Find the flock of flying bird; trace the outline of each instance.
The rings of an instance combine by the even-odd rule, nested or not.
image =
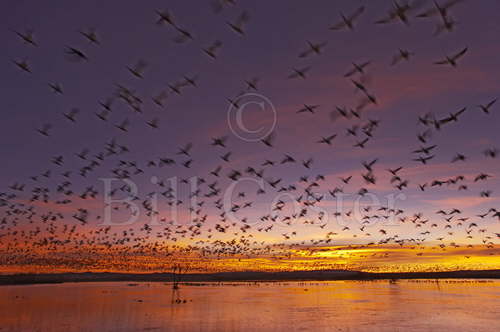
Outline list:
[[[50,159],[50,168],[26,179],[15,181],[0,194],[0,265],[50,265],[77,268],[97,267],[104,257],[121,257],[107,262],[116,268],[127,269],[127,260],[136,255],[165,258],[163,263],[168,265],[178,257],[198,257],[207,267],[213,257],[255,257],[263,255],[276,258],[290,257],[290,248],[317,248],[336,245],[336,238],[350,238],[359,244],[348,246],[354,248],[396,244],[418,250],[429,241],[442,249],[461,246],[452,239],[459,234],[492,249],[500,235],[487,229],[485,220],[500,221],[500,210],[493,207],[476,216],[467,215],[459,208],[437,211],[436,216],[430,217],[387,206],[365,206],[359,211],[325,211],[322,204],[342,196],[346,187],[352,188],[353,175],[341,177],[336,187],[322,174],[313,173],[313,157],[303,160],[296,155],[278,152],[277,136],[274,132],[260,139],[261,149],[272,149],[283,156],[273,160],[263,160],[241,169],[232,169],[233,153],[229,136],[213,137],[209,147],[215,151],[219,165],[207,172],[192,174],[193,178],[182,178],[180,184],[188,193],[183,197],[167,179],[159,177],[152,191],[140,197],[126,180],[141,182],[141,176],[163,174],[176,175],[177,170],[189,171],[196,162],[195,143],[187,143],[171,154],[146,160],[134,160],[128,156],[133,148],[115,137],[104,143],[98,152],[85,147],[71,155],[57,155]],[[378,105],[378,99],[365,81],[371,61],[353,64],[342,74],[360,97],[353,108],[337,106],[330,114],[331,121],[337,123],[341,118],[354,124],[345,128],[345,136],[353,139],[352,149],[367,149],[376,136],[380,121],[366,116],[365,109]],[[497,99],[493,98],[475,109],[465,107],[441,117],[431,113],[421,115],[418,120],[421,129],[416,139],[420,145],[414,152],[413,163],[426,167],[435,158],[438,145],[432,139],[434,132],[442,131],[460,120],[466,112],[494,113]],[[401,23],[408,26],[413,19],[437,18],[435,34],[453,31],[457,22],[451,15],[451,9],[461,0],[452,0],[422,9],[422,1],[405,2],[395,1],[386,15],[377,20],[375,24]],[[404,165],[385,170],[390,177],[390,184],[396,191],[405,191],[412,186],[423,192],[439,187],[467,190],[471,183],[484,183],[494,175],[479,172],[472,179],[462,175],[415,184],[404,176]],[[127,226],[102,225],[104,218],[102,210],[85,207],[88,201],[102,202],[104,194],[97,180],[104,170],[113,178],[125,181],[106,194],[113,198],[130,198],[113,204],[102,204],[116,213],[141,215],[138,224]],[[116,84],[113,95],[98,103],[101,109],[92,115],[96,121],[108,122],[118,103],[125,105],[133,112],[142,115],[149,101],[131,88]],[[195,41],[194,33],[176,20],[170,10],[152,10],[151,14],[157,25],[171,30],[175,35],[173,42],[179,44]],[[167,99],[197,88],[199,76],[185,75],[150,98],[153,105],[163,109]],[[363,186],[354,190],[357,196],[366,196],[378,182],[377,167],[379,159],[361,162]],[[347,14],[341,13],[339,21],[330,26],[330,31],[355,30],[357,22],[363,18],[366,7],[362,6]],[[229,30],[243,38],[252,23],[249,12],[243,9],[238,17],[224,22]],[[260,181],[261,187],[236,191],[228,202],[224,196],[229,186],[249,177]],[[289,183],[282,177],[270,177],[269,172],[297,165],[306,173]],[[457,67],[470,49],[464,47],[442,59],[436,59],[435,65]],[[306,47],[297,54],[298,59],[321,55],[328,42],[306,42]],[[258,198],[286,194],[294,199],[276,199],[268,212],[258,216],[259,210],[255,202]],[[141,60],[123,69],[139,80],[147,79],[148,61]],[[409,225],[417,230],[411,237],[379,225],[388,219]],[[63,49],[69,61],[87,62],[90,56],[85,50],[66,45]],[[244,80],[245,87],[242,93],[226,99],[231,106],[239,108],[238,97],[248,91],[259,91],[259,78]],[[201,47],[201,53],[216,61],[223,44],[220,39]],[[95,29],[79,30],[80,36],[94,46],[105,47]],[[113,125],[112,136],[128,134],[132,122],[126,117]],[[324,234],[310,239],[295,240],[300,234],[299,224],[314,228]],[[28,47],[41,47],[32,31],[14,32]],[[308,79],[312,66],[291,68],[288,79]],[[343,134],[331,133],[316,140],[317,144],[333,147]],[[304,117],[314,115],[321,105],[304,104],[293,116]],[[400,49],[390,63],[394,66],[415,56],[410,50]],[[217,15],[230,6],[238,6],[235,0],[221,0],[212,2],[214,11]],[[60,115],[70,123],[78,124],[81,113],[76,107]],[[50,122],[35,129],[42,137],[58,136]],[[23,71],[34,75],[36,71],[27,60],[14,60],[14,64]],[[186,212],[188,222],[178,222],[165,212],[180,209]],[[155,130],[162,130],[159,117],[143,120],[147,126]],[[65,97],[62,83],[53,82],[48,84],[53,93]],[[484,151],[484,158],[497,158],[499,151],[493,147]],[[67,159],[76,158],[81,166],[77,169],[67,169]],[[283,240],[267,241],[260,238],[259,233],[270,233]],[[340,226],[332,220],[356,217],[356,221]],[[467,162],[467,157],[459,152],[450,162]],[[491,197],[492,191],[485,189],[480,192],[480,197]],[[158,218],[158,225],[152,225],[146,221],[154,217]],[[444,235],[432,236],[437,229],[444,231]],[[132,210],[132,205],[140,206],[140,212]],[[82,187],[78,185],[79,180],[88,183]]]

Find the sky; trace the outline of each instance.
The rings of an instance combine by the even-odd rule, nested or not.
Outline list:
[[[1,101],[4,115],[0,124],[2,166],[0,192],[16,194],[8,203],[33,205],[39,213],[29,221],[9,204],[0,208],[0,215],[5,221],[0,230],[3,240],[2,262],[6,270],[22,242],[28,247],[53,233],[67,239],[63,226],[78,226],[78,235],[96,239],[94,231],[105,227],[104,179],[110,179],[120,160],[136,163],[140,172],[129,179],[138,187],[138,204],[157,192],[159,219],[174,220],[175,226],[155,225],[150,233],[143,228],[150,218],[142,208],[135,223],[127,225],[130,209],[114,210],[112,230],[115,245],[129,228],[141,235],[139,242],[213,247],[212,240],[242,239],[270,244],[347,245],[366,245],[397,235],[400,239],[421,238],[434,247],[442,243],[435,239],[443,237],[446,245],[497,245],[498,217],[476,217],[492,208],[500,209],[498,172],[499,158],[485,158],[483,150],[500,148],[500,104],[494,104],[487,115],[477,107],[498,97],[500,65],[498,1],[459,1],[447,14],[458,22],[454,30],[433,36],[440,17],[415,18],[433,4],[423,0],[420,7],[410,12],[408,26],[397,20],[388,24],[374,24],[391,10],[393,1],[238,1],[215,14],[209,1],[166,1],[75,2],[3,1],[0,5],[0,38],[4,51],[0,55],[0,74],[4,82]],[[302,205],[293,203],[318,174],[326,177],[314,191],[325,197],[312,205],[306,218],[298,218],[291,207]],[[355,108],[364,97],[350,79],[362,82],[378,102],[363,108],[360,119],[330,118],[336,107]],[[115,96],[107,122],[99,120],[95,114],[104,111],[100,104],[116,94],[118,84],[131,90],[143,101],[139,113]],[[428,129],[417,120],[427,112],[441,120],[467,106],[457,122],[446,123],[440,131],[434,130],[426,145],[419,142],[416,135]],[[123,155],[107,157],[85,177],[77,173],[113,139],[131,151]],[[175,205],[178,215],[175,219],[156,182],[173,178],[182,204]],[[157,11],[169,10],[177,27],[191,32],[193,39],[180,44],[173,41],[180,33],[167,24],[157,25]],[[383,217],[371,218],[366,230],[360,231],[362,216],[385,214],[377,209],[390,205],[389,198],[396,197],[395,209],[405,211],[383,223]],[[359,137],[346,136],[346,129],[365,125],[370,120],[380,121],[364,149],[353,146],[366,137],[359,128]],[[340,20],[340,12],[347,15],[364,6],[353,31],[328,29]],[[218,198],[230,200],[225,213],[230,216],[232,207],[251,202],[251,207],[240,209],[226,222],[213,202]],[[412,151],[434,144],[433,159],[423,166]],[[456,68],[433,63],[468,47]],[[463,174],[468,190],[458,190],[459,184],[430,187],[434,180],[444,181]],[[408,188],[396,189],[387,169],[401,167],[401,181],[408,180]],[[259,219],[274,212],[279,200],[287,202],[270,231],[261,231],[274,222]],[[207,185],[216,181],[222,192],[214,197],[191,197],[194,190],[209,193]],[[362,163],[374,160],[375,185],[366,183],[360,175],[367,172]],[[30,201],[32,189],[50,188],[49,202]],[[335,216],[339,202],[327,192],[341,186],[345,196],[340,218]],[[244,11],[250,16],[241,36],[230,27]],[[344,76],[353,64],[370,61],[365,75]],[[83,51],[89,60],[76,61],[65,54],[69,46]],[[127,70],[140,60],[148,63],[140,79]],[[326,43],[319,54],[298,57],[309,48],[308,43]],[[412,52],[410,59],[391,66],[391,61],[400,49]],[[196,77],[196,86],[182,86],[180,95],[170,88],[186,78]],[[176,166],[146,166],[149,161],[159,162],[159,157],[176,159]],[[16,33],[32,29],[36,46],[28,45]],[[100,45],[91,44],[80,32],[95,29]],[[200,176],[207,182],[194,189],[181,180]],[[27,231],[39,225],[41,232],[21,240],[15,229]],[[66,198],[55,190],[67,180],[74,195]],[[203,52],[217,41],[222,42],[215,60]],[[288,79],[295,69],[310,68],[305,79]],[[435,211],[461,210],[449,223]],[[72,217],[81,208],[91,214],[84,224]],[[54,222],[39,221],[49,211],[64,214]],[[233,182],[226,176],[236,169],[249,179]],[[262,179],[244,172],[248,166],[265,170]],[[152,97],[167,91],[164,108],[154,104]],[[22,72],[13,61],[26,60],[32,73]],[[78,198],[90,186],[97,191],[96,198]],[[52,125],[49,138],[36,131],[45,124]],[[273,132],[273,147],[268,147],[259,140]],[[332,146],[318,143],[319,139],[336,134]],[[198,214],[190,217],[190,204],[203,203]],[[75,108],[79,110],[74,123],[63,116]],[[212,146],[212,139],[225,136],[225,147]],[[190,156],[177,154],[180,148],[191,142]],[[126,119],[131,123],[126,133],[115,127]],[[279,187],[293,185],[300,189],[292,192],[278,192]],[[298,112],[306,105],[318,105],[314,113]],[[472,181],[482,172],[493,176],[486,181]],[[279,164],[286,154],[293,156],[296,163]],[[48,84],[60,84],[64,94],[54,93]],[[88,148],[87,162],[74,155]],[[214,225],[228,224],[228,232],[218,232]],[[248,89],[247,82],[258,78],[257,89]],[[159,128],[154,130],[146,123],[158,118]],[[466,161],[451,162],[458,153],[467,157]],[[62,167],[52,162],[57,156],[65,157]],[[218,178],[209,174],[219,166],[223,167]],[[370,193],[360,198],[357,192],[365,187]],[[261,166],[267,160],[276,161],[275,167]],[[309,170],[300,162],[313,158]],[[267,183],[281,178],[277,189]],[[23,192],[12,188],[14,184],[25,185]],[[190,228],[204,216],[203,226]],[[418,184],[429,183],[426,191],[420,191]],[[176,234],[176,230],[188,231],[192,236]],[[353,175],[348,185],[339,180]],[[228,163],[220,158],[231,151]],[[266,194],[255,194],[261,184]],[[358,208],[367,206],[374,199],[372,210]],[[69,180],[60,174],[72,170]],[[420,211],[424,215],[415,221],[413,216]],[[40,175],[51,169],[50,178]],[[332,236],[331,242],[316,242]],[[300,176],[308,176],[308,182],[300,181]],[[157,236],[167,228],[169,235]],[[458,218],[470,218],[459,225]],[[489,198],[479,195],[490,190]],[[251,135],[241,130],[257,130]],[[189,168],[181,165],[191,159]],[[229,100],[239,100],[237,107]],[[353,217],[345,215],[355,209]]]

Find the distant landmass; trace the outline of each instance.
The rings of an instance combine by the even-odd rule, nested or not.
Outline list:
[[[111,273],[107,272],[99,273],[90,272],[76,273],[30,274],[0,275],[0,285],[15,285],[32,284],[78,282],[116,282],[120,281],[129,282],[221,282],[244,281],[252,282],[265,281],[321,281],[344,280],[367,280],[394,279],[500,279],[500,270],[451,271],[445,272],[421,272],[399,273],[375,273],[355,271],[333,270],[323,270],[321,271],[263,272],[235,272],[178,274],[168,273],[150,273],[146,274],[134,273]]]

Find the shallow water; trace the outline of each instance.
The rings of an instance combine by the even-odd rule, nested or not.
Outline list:
[[[500,281],[416,281],[392,283],[385,281],[368,282],[342,281],[314,283],[227,283],[222,285],[213,283],[183,285],[175,293],[169,283],[74,283],[47,285],[13,286],[0,286],[0,331],[204,331],[288,331],[500,331]]]

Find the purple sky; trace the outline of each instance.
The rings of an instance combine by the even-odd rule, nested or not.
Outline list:
[[[142,196],[154,189],[148,181],[152,175],[163,177],[203,175],[223,163],[218,156],[232,150],[231,163],[224,165],[222,187],[230,184],[225,175],[232,169],[244,170],[249,165],[259,168],[264,159],[281,160],[286,152],[300,160],[315,159],[310,171],[299,164],[278,166],[266,170],[266,178],[283,178],[283,183],[296,183],[301,175],[324,174],[328,180],[322,191],[341,185],[338,176],[354,175],[352,182],[343,189],[355,193],[362,185],[382,196],[400,192],[391,186],[386,168],[404,166],[401,176],[411,182],[400,208],[431,213],[438,209],[463,208],[466,215],[471,216],[499,205],[499,159],[488,159],[481,152],[487,148],[500,148],[500,104],[494,104],[490,116],[483,113],[475,106],[498,97],[500,70],[500,38],[499,4],[496,0],[465,1],[450,9],[450,15],[459,22],[454,32],[432,35],[439,18],[418,19],[411,15],[409,27],[397,22],[381,26],[372,23],[386,15],[393,1],[299,1],[240,1],[215,15],[208,1],[50,1],[5,1],[0,4],[0,38],[4,50],[0,56],[0,74],[3,80],[1,104],[4,115],[0,124],[2,167],[0,184],[3,189],[15,182],[31,184],[29,178],[51,168],[55,174],[43,184],[54,187],[63,180],[58,174],[72,169],[75,189],[93,185],[103,189],[97,178],[106,177],[118,159],[108,163],[85,179],[76,174],[82,163],[73,155],[87,147],[94,156],[112,137],[131,148],[131,153],[124,159],[140,161],[147,174],[136,177]],[[245,81],[259,76],[258,93],[269,99],[277,111],[275,147],[271,149],[258,142],[247,142],[233,135],[228,124],[228,101],[246,88]],[[363,121],[345,120],[330,121],[329,113],[337,106],[355,107],[361,95],[344,75],[354,62],[370,61],[366,86],[379,100],[378,106],[369,106],[363,114]],[[417,124],[419,115],[430,112],[442,118],[467,106],[458,123],[447,124],[440,133],[435,133],[428,144],[437,144],[436,156],[426,167],[414,161],[412,151],[420,147],[415,134],[425,129]],[[115,84],[120,84],[136,91],[145,100],[141,116],[118,99],[106,124],[93,114],[102,110],[99,103],[115,93]],[[193,143],[193,166],[188,169],[181,166],[147,169],[144,164],[161,156],[185,160],[175,155],[179,147],[189,142]],[[382,121],[365,149],[354,148],[355,138],[346,136],[345,129],[370,118]],[[194,40],[178,45],[171,40],[178,34],[169,26],[157,26],[155,10],[164,10],[167,5],[178,25],[193,33]],[[164,110],[153,104],[150,98],[186,76],[199,75],[198,87],[185,87],[181,95],[169,94]],[[417,184],[466,174],[469,190],[458,192],[456,186],[419,192]],[[350,13],[363,4],[367,6],[353,31],[332,31],[327,28],[339,21],[339,12]],[[251,128],[270,127],[271,115],[254,108],[245,113],[244,122]],[[376,186],[365,185],[360,176],[363,167],[360,162],[379,159],[375,167],[378,182]],[[246,9],[250,16],[245,36],[236,35],[225,22],[234,20]],[[465,47],[469,50],[456,67],[433,65],[436,61]],[[258,198],[249,218],[268,213],[270,201],[275,197],[270,193]],[[66,45],[83,50],[90,57],[88,62],[71,62],[64,54]],[[297,55],[306,49],[308,42],[328,42],[321,54],[301,59]],[[148,63],[143,79],[134,78],[126,69],[142,58]],[[33,29],[38,48],[23,43],[12,30],[22,31]],[[102,45],[92,45],[77,32],[91,27],[95,27]],[[416,53],[409,61],[390,66],[391,59],[401,48]],[[216,39],[224,43],[216,60],[210,58],[201,50],[210,46]],[[286,79],[292,69],[311,66],[307,79]],[[228,136],[227,149],[210,146],[211,137]],[[495,176],[489,181],[475,185],[471,180],[482,171]],[[46,122],[53,125],[51,137],[45,138],[35,131]],[[332,148],[317,143],[320,137],[338,133]],[[20,71],[11,60],[25,60],[30,64],[33,74]],[[73,108],[81,109],[75,125],[62,116]],[[305,104],[321,105],[315,114],[296,113]],[[114,127],[126,118],[132,122],[129,133],[123,133]],[[59,82],[65,90],[63,95],[52,94],[48,82]],[[51,157],[65,156],[65,165],[59,168],[51,163]],[[155,131],[145,124],[153,118],[160,118],[160,129]],[[467,155],[467,162],[450,163],[456,153]],[[491,198],[479,198],[481,190],[492,190]],[[493,219],[485,223],[497,224],[490,231],[499,231],[498,222]],[[421,9],[433,6],[429,0]]]

